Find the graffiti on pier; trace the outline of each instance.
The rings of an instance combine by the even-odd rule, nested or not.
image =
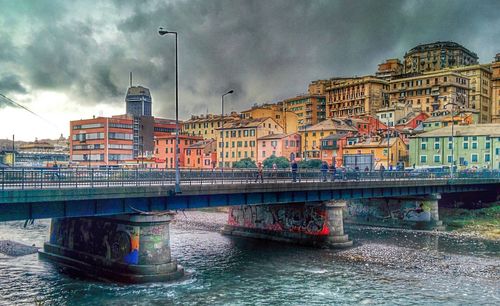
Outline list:
[[[431,216],[430,211],[430,205],[426,201],[412,200],[384,199],[368,199],[349,202],[346,209],[346,217],[349,218],[360,219],[368,221],[381,220],[419,221],[430,221]]]
[[[249,228],[255,228],[274,231],[285,231],[308,234],[309,235],[329,235],[329,230],[327,224],[327,216],[324,207],[319,206],[299,205],[259,205],[255,206],[243,206],[230,208],[228,222],[229,225],[238,226]]]
[[[52,222],[50,233],[50,243],[56,245],[61,246],[73,251],[87,252],[90,250],[95,254],[109,260],[131,264],[138,264],[139,235],[139,227],[122,224],[101,218],[90,218],[73,218],[57,219]]]

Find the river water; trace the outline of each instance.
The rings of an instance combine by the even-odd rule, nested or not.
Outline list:
[[[39,260],[36,254],[18,257],[11,257],[0,254],[0,305],[33,305],[36,301],[50,305],[305,305],[500,305],[500,299],[500,247],[499,243],[453,237],[442,237],[408,232],[386,231],[374,231],[361,228],[350,229],[349,234],[356,242],[354,248],[346,251],[335,251],[223,236],[216,232],[197,227],[173,225],[171,231],[172,253],[191,275],[182,280],[171,283],[156,283],[141,285],[122,285],[77,278],[59,273],[56,267],[49,263]],[[0,240],[7,239],[41,247],[48,232],[49,220],[40,220],[23,229],[23,222],[0,223]]]

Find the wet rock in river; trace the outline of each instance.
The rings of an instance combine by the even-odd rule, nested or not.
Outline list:
[[[29,246],[18,242],[7,240],[1,240],[0,243],[0,253],[10,256],[23,256],[35,253],[37,252],[39,248],[34,246]]]

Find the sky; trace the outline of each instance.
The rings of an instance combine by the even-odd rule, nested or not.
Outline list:
[[[242,111],[257,103],[275,102],[307,92],[307,85],[313,80],[342,76],[375,74],[378,64],[389,58],[402,58],[405,52],[419,44],[437,41],[454,41],[477,53],[481,63],[490,63],[500,48],[500,0],[487,1],[363,0],[192,0],[167,1],[147,0],[137,1],[0,0],[0,93],[34,112],[37,116],[0,98],[0,138],[11,138],[14,133],[17,139],[32,141],[36,138],[68,136],[70,120],[125,113],[124,97],[129,84],[129,73],[133,71],[133,84],[149,87],[153,98],[153,112],[155,116],[173,118],[175,113],[175,36],[159,36],[158,27],[179,32],[179,119],[188,119],[191,114],[220,113],[220,96],[232,88],[236,93],[225,97],[225,111]]]

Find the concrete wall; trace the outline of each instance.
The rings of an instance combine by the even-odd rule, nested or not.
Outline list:
[[[318,205],[294,204],[296,205],[269,205],[249,206],[231,207],[228,216],[228,225],[236,226],[254,229],[259,229],[276,232],[289,232],[315,236],[326,236],[330,233],[327,224],[327,217],[325,209]]]

